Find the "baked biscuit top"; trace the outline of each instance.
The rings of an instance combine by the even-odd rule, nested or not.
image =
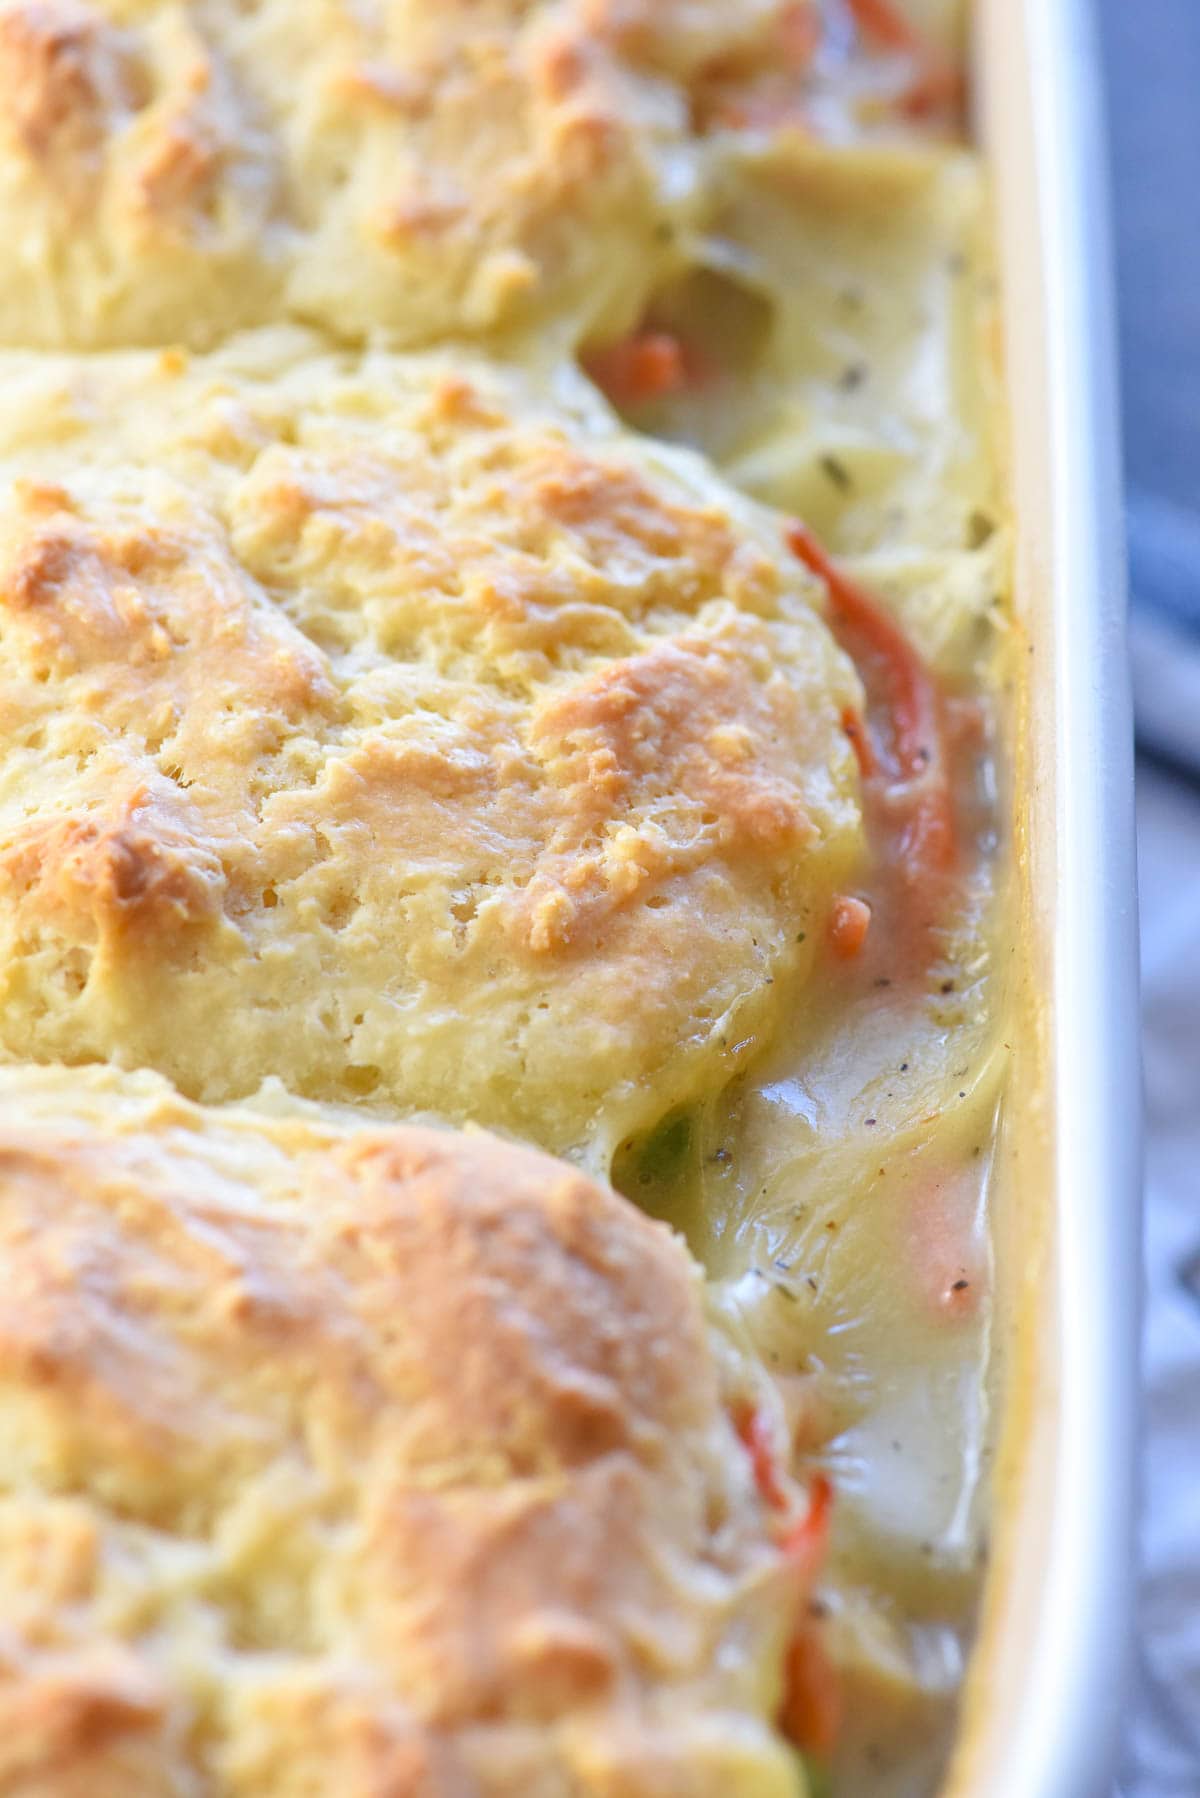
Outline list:
[[[734,1789],[777,1798],[803,1790],[791,1756],[770,1726],[803,1574],[778,1545],[783,1501],[803,1516],[804,1496],[788,1481],[765,1502],[733,1421],[744,1402],[772,1403],[706,1315],[699,1273],[670,1232],[568,1167],[481,1134],[341,1126],[309,1113],[206,1112],[182,1101],[157,1077],[93,1069],[0,1071],[0,1596],[0,1788],[23,1798],[129,1798],[129,1793],[426,1798],[663,1794],[721,1798]]]
[[[696,460],[621,435],[581,383],[551,397],[532,380],[456,359],[337,356],[287,333],[259,335],[208,361],[152,353],[95,361],[11,356],[0,368],[10,401],[0,447],[0,948],[0,1043],[11,1058],[154,1066],[200,1099],[242,1097],[274,1073],[300,1095],[473,1120],[521,1132],[558,1151],[610,1153],[627,1133],[727,1080],[770,1029],[822,945],[835,892],[857,863],[861,838],[857,767],[843,726],[860,699],[856,678],[813,607],[821,592],[783,547],[778,521],[738,498]]]
[[[915,121],[900,102],[921,77],[922,58],[866,37],[859,47],[844,6],[779,0],[303,0],[6,0],[0,7],[0,223],[7,253],[0,279],[0,341],[63,348],[182,341],[206,347],[238,328],[288,317],[355,338],[383,331],[398,345],[561,324],[567,341],[614,336],[631,324],[709,216],[743,140],[776,131],[847,138],[898,117],[905,130]]]

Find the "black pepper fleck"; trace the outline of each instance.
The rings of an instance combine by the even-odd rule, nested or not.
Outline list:
[[[848,492],[853,484],[851,475],[843,463],[831,453],[820,457],[820,466],[830,483],[841,492]]]
[[[976,550],[982,548],[994,534],[996,528],[995,521],[984,511],[976,509],[969,516],[967,526],[967,538],[969,549]]]

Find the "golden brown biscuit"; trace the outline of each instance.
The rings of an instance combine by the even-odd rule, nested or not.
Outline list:
[[[317,355],[307,338],[260,334],[208,361],[151,353],[95,361],[13,356],[0,364],[8,398],[0,450],[0,1044],[10,1058],[155,1066],[200,1099],[242,1097],[273,1073],[302,1095],[468,1118],[522,1132],[557,1150],[610,1152],[623,1135],[730,1078],[794,995],[861,845],[857,773],[842,722],[858,683],[812,606],[815,585],[782,546],[777,521],[740,500],[695,461],[618,434],[581,384],[553,402],[531,380],[462,361]]]
[[[0,1586],[0,1788],[8,1798],[112,1798],[209,1793],[229,1798],[491,1798],[503,1794],[621,1798],[783,1798],[802,1789],[798,1768],[771,1726],[801,1576],[776,1544],[780,1513],[765,1502],[730,1415],[743,1403],[776,1404],[706,1315],[699,1274],[670,1233],[565,1165],[481,1134],[340,1126],[306,1107],[281,1116],[194,1108],[154,1076],[48,1069],[0,1072]]]
[[[636,320],[645,297],[669,275],[686,236],[702,227],[728,161],[728,127],[789,124],[841,135],[859,128],[837,96],[847,86],[837,30],[824,52],[808,8],[791,0],[308,0],[4,0],[0,7],[0,219],[6,254],[0,281],[0,340],[59,348],[178,341],[207,346],[237,328],[290,316],[350,337],[385,330],[403,345],[560,319],[573,338],[612,336]]]

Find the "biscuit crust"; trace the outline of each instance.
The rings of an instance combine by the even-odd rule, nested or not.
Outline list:
[[[775,3],[730,8],[580,0],[390,0],[366,7],[343,0],[270,1],[249,6],[226,0],[10,0],[0,8],[0,212],[13,259],[0,286],[0,337],[65,348],[179,340],[206,346],[234,329],[288,315],[358,336],[383,329],[404,345],[558,318],[580,326],[629,322],[648,279],[702,205],[703,179],[690,112],[689,79],[780,9]]]
[[[0,1236],[6,1277],[0,1299],[0,1786],[15,1798],[201,1793],[443,1798],[464,1794],[788,1794],[800,1789],[787,1752],[766,1722],[778,1702],[782,1652],[799,1593],[730,1415],[755,1378],[706,1315],[701,1278],[677,1238],[568,1166],[485,1135],[339,1124],[310,1109],[204,1111],[181,1100],[157,1077],[94,1070],[4,1070],[0,1077]]]
[[[583,390],[555,400],[529,380],[463,360],[317,355],[310,340],[264,333],[209,361],[151,354],[100,361],[10,358],[13,419],[0,454],[7,496],[0,508],[0,1043],[11,1058],[153,1066],[205,1101],[244,1096],[273,1074],[303,1096],[471,1119],[527,1135],[556,1151],[609,1153],[625,1135],[728,1079],[794,996],[861,840],[857,773],[842,722],[858,682],[815,611],[813,585],[776,540],[776,526],[692,461],[621,436]]]
[[[3,0],[0,4],[0,221],[7,253],[0,279],[0,340],[57,349],[174,342],[207,348],[235,330],[287,317],[356,340],[382,332],[403,348],[455,337],[558,331],[565,345],[613,337],[631,325],[707,224],[745,136],[780,130],[843,137],[861,128],[836,97],[845,78],[834,32],[833,78],[814,65],[823,8],[783,0],[313,0]]]

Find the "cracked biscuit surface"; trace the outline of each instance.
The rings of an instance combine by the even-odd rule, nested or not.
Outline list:
[[[277,1114],[195,1108],[155,1076],[100,1070],[0,1070],[0,1595],[0,1787],[13,1798],[185,1798],[204,1792],[300,1798],[509,1798],[510,1794],[720,1798],[733,1789],[781,1798],[800,1789],[793,1761],[767,1720],[778,1702],[783,1649],[800,1592],[731,1416],[755,1379],[706,1314],[700,1275],[672,1234],[571,1168],[482,1134],[353,1126],[276,1097]]]
[[[405,347],[454,336],[562,325],[568,339],[614,335],[634,322],[646,297],[672,270],[685,238],[704,226],[741,118],[842,133],[840,109],[809,103],[810,82],[837,92],[837,30],[831,80],[813,71],[825,28],[816,9],[790,0],[385,0],[0,0],[0,215],[7,255],[0,276],[0,340],[53,348],[182,342],[205,348],[238,328],[290,317],[355,339],[381,331]]]
[[[768,35],[778,0],[737,8],[579,0],[308,0],[300,7],[283,0],[11,0],[0,8],[0,212],[11,259],[0,283],[0,335],[11,341],[70,346],[180,340],[207,345],[232,329],[288,314],[353,335],[383,329],[408,344],[556,315],[590,319],[630,317],[674,230],[695,215],[700,188],[688,82],[732,47]]]
[[[274,1074],[301,1095],[465,1118],[526,1134],[557,1151],[609,1153],[627,1132],[728,1079],[794,996],[826,928],[832,896],[860,855],[858,776],[842,722],[859,697],[856,678],[812,606],[820,591],[780,544],[777,526],[689,458],[622,435],[580,382],[554,398],[532,380],[462,360],[322,355],[307,337],[262,333],[209,360],[151,353],[95,361],[12,356],[1,364],[11,404],[0,442],[0,1044],[10,1058],[152,1066],[207,1101],[243,1096]]]

